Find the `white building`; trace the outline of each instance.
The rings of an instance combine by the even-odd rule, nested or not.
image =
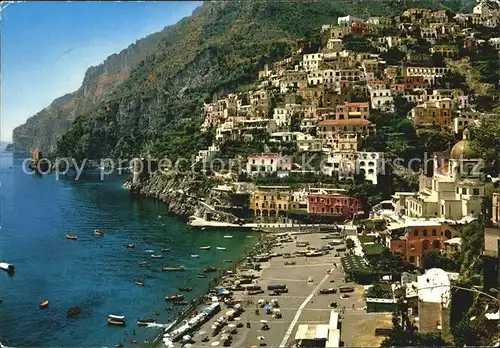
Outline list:
[[[199,151],[198,154],[195,159],[195,162],[206,162],[210,161],[210,159],[214,158],[219,152],[220,151],[219,147],[215,145],[211,145],[208,149]]]
[[[353,16],[349,15],[342,17],[338,17],[338,19],[337,21],[339,26],[349,26],[354,22],[363,22],[363,20]]]
[[[285,108],[274,108],[273,118],[276,122],[277,127],[279,128],[286,127],[290,126],[291,122],[291,118],[292,114],[291,111]]]
[[[305,71],[314,71],[318,70],[323,61],[323,53],[314,53],[312,54],[307,54],[303,55],[303,62],[302,60],[301,65]]]
[[[270,153],[266,153],[264,154],[259,154],[253,155],[248,157],[247,162],[246,170],[247,174],[251,176],[271,174],[276,173],[279,171],[290,171],[292,168],[292,156],[284,156],[276,154]]]
[[[439,165],[436,156],[433,161],[433,178],[421,177],[420,188],[419,192],[406,200],[406,215],[419,218],[428,218],[433,217],[452,220],[461,220],[466,217],[477,217],[481,212],[482,202],[486,192],[486,183],[480,179],[480,169],[482,169],[482,162],[469,146],[469,132],[467,128],[463,133],[464,139],[457,143],[450,152],[450,160]]]
[[[339,180],[354,180],[356,174],[364,175],[365,180],[375,185],[378,183],[378,176],[385,174],[385,167],[384,154],[377,152],[335,151],[328,154],[322,170],[325,175],[333,176],[337,176]]]
[[[335,52],[341,52],[343,49],[343,44],[341,39],[338,39],[332,38],[328,40],[327,45],[327,49],[332,51]]]
[[[371,108],[386,111],[393,111],[393,95],[391,89],[387,88],[378,88],[369,84],[368,88],[370,96],[371,104]]]

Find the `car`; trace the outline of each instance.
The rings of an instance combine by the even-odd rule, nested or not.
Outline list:
[[[321,294],[336,294],[337,292],[338,291],[334,288],[327,288],[323,289],[320,289],[319,292]]]
[[[350,298],[350,295],[346,294],[344,294],[340,296],[341,299],[345,299]]]

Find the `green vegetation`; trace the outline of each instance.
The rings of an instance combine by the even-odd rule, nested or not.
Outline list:
[[[440,268],[446,271],[452,272],[456,272],[460,271],[460,265],[457,261],[450,257],[440,252],[431,252],[424,256],[422,262],[422,267],[425,269]]]
[[[371,235],[361,235],[357,236],[359,241],[363,244],[368,243],[372,243],[376,241],[377,240],[377,236]]]
[[[380,244],[376,243],[372,244],[363,244],[362,247],[363,251],[367,256],[378,255],[383,253],[387,248],[384,246]]]
[[[365,294],[365,298],[391,299],[393,298],[393,293],[391,285],[387,283],[385,283],[377,282],[373,284],[366,290]]]

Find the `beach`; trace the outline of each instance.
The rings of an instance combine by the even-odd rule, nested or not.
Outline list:
[[[380,320],[387,320],[387,313],[366,313],[364,307],[363,286],[345,281],[340,259],[343,254],[331,249],[326,255],[312,257],[298,256],[287,258],[276,256],[260,263],[261,271],[237,270],[234,275],[226,276],[221,285],[229,286],[236,278],[242,275],[253,273],[258,276],[251,285],[263,287],[264,294],[249,295],[247,291],[234,291],[232,299],[243,306],[244,310],[237,320],[227,322],[227,326],[240,323],[231,336],[230,347],[249,347],[265,343],[269,347],[288,347],[294,340],[299,324],[328,324],[332,309],[329,305],[333,302],[337,303],[336,311],[341,313],[341,340],[347,346],[354,346],[362,338],[365,344],[377,345],[378,339],[373,336],[374,329],[364,327],[366,317],[372,323],[377,315]],[[269,251],[272,254],[292,254],[306,247],[296,247],[296,242],[307,242],[311,247],[320,248],[328,244],[331,239],[320,239],[328,233],[310,233],[308,234],[290,234],[289,242],[275,243]],[[215,315],[194,332],[190,333],[194,340],[189,343],[196,347],[216,346],[216,341],[222,347],[221,332],[212,337],[212,325],[231,308],[221,303],[221,311]],[[355,290],[349,294],[350,298],[340,299],[341,294],[318,294],[320,289],[333,287],[337,289],[341,286],[353,286]],[[276,298],[282,318],[276,318],[259,305],[259,300],[270,301]],[[267,286],[287,284],[288,292],[276,296],[271,296]],[[202,336],[195,334],[200,331],[208,333],[208,340],[202,341]],[[269,330],[262,330],[262,320],[268,321]],[[267,237],[277,240],[281,237],[275,234]],[[288,261],[294,261],[295,265],[284,265]],[[182,346],[182,340],[174,344],[178,347]],[[360,330],[369,331],[360,336]],[[345,248],[344,244],[332,248]]]

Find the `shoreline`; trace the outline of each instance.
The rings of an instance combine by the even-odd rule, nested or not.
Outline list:
[[[191,305],[178,315],[177,319],[171,323],[167,324],[168,326],[160,329],[153,340],[152,347],[164,347],[163,339],[164,335],[174,330],[176,326],[177,326],[202,307],[204,306],[209,293],[215,288],[220,285],[224,277],[228,275],[227,270],[236,273],[238,269],[248,258],[257,253],[262,253],[271,248],[271,244],[275,238],[270,234],[260,233],[259,239],[250,251],[240,257],[237,261],[233,262],[232,266],[230,269],[220,272],[218,276],[211,279],[214,284],[209,286],[209,289],[197,297]]]

